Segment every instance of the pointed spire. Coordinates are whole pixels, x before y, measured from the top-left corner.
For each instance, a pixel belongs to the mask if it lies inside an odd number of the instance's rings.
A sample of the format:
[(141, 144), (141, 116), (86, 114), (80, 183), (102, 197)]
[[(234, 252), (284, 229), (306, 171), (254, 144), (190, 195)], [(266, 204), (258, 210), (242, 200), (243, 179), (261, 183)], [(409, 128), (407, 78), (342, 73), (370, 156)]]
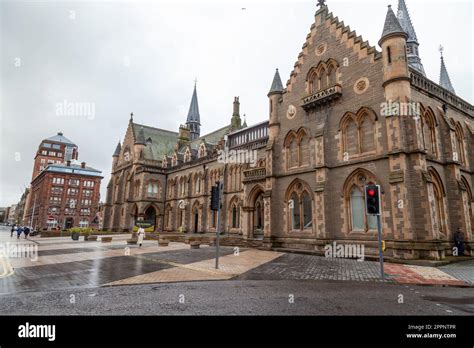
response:
[(242, 125), (242, 128), (247, 128), (246, 118), (246, 114), (242, 115), (244, 116), (244, 121)]
[(141, 126), (139, 131), (138, 135), (135, 140), (135, 144), (146, 145), (146, 142), (144, 134), (144, 130), (143, 126)]
[(200, 134), (200, 118), (198, 102), (197, 95), (197, 91), (196, 86), (197, 80), (195, 80), (194, 89), (189, 110), (188, 112), (186, 124), (190, 130), (191, 137), (191, 141), (192, 140), (199, 138)]
[(444, 88), (455, 94), (455, 91), (450, 80), (444, 61), (443, 52), (444, 49), (441, 45), (439, 49), (441, 56), (441, 63), (440, 74), (439, 85)]
[(192, 97), (190, 106), (187, 117), (187, 122), (200, 122), (200, 117), (198, 103), (196, 85), (196, 80), (195, 82), (194, 89)]
[(121, 149), (121, 145), (120, 141), (119, 141), (116, 148), (114, 153), (113, 156), (114, 157), (118, 157), (120, 155)]
[(418, 40), (412, 23), (409, 14), (406, 4), (404, 0), (399, 0), (398, 5), (398, 10), (397, 14), (398, 20), (401, 26), (408, 36), (407, 43), (407, 57), (409, 66), (415, 69), (422, 74), (426, 76), (419, 54), (418, 46), (419, 46)]
[(379, 41), (379, 45), (381, 45), (382, 41), (387, 38), (393, 36), (398, 35), (402, 35), (406, 37), (408, 37), (408, 36), (401, 26), (390, 5), (389, 4), (388, 8), (384, 25), (383, 31), (381, 37)]
[(233, 112), (231, 120), (231, 125), (232, 129), (240, 129), (241, 127), (240, 108), (240, 106), (239, 97), (234, 97), (233, 108)]
[(283, 87), (279, 73), (278, 68), (277, 68), (274, 76), (272, 84), (270, 90), (268, 94), (269, 95), (276, 93), (282, 93), (284, 89), (283, 88)]

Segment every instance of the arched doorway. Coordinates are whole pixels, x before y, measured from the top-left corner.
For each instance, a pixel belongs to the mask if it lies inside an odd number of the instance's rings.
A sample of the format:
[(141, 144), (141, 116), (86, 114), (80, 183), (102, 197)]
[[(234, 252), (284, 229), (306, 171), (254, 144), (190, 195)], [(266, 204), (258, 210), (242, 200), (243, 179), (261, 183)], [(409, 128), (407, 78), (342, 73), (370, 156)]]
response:
[(264, 234), (265, 215), (264, 214), (264, 193), (263, 189), (259, 186), (255, 187), (250, 194), (250, 198), (249, 200), (251, 204), (250, 211), (250, 227), (251, 233), (253, 238), (263, 238)]
[(157, 214), (156, 210), (153, 206), (149, 206), (145, 211), (144, 218), (144, 222), (149, 224), (153, 226), (153, 230), (156, 230), (158, 226), (157, 225)]
[(69, 217), (65, 219), (65, 229), (69, 229), (73, 227), (74, 223), (74, 219), (71, 217)]
[(193, 233), (197, 233), (201, 232), (201, 228), (200, 224), (201, 222), (201, 213), (202, 205), (197, 201), (193, 204), (192, 211), (192, 229)]

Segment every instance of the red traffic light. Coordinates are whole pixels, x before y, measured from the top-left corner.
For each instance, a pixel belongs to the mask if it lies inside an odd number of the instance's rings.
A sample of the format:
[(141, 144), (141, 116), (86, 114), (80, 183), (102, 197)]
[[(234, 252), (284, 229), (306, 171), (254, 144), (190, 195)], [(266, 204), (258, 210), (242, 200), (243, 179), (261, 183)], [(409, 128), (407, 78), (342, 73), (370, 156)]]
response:
[(376, 191), (373, 189), (369, 189), (367, 192), (368, 195), (370, 196), (374, 196), (376, 195)]

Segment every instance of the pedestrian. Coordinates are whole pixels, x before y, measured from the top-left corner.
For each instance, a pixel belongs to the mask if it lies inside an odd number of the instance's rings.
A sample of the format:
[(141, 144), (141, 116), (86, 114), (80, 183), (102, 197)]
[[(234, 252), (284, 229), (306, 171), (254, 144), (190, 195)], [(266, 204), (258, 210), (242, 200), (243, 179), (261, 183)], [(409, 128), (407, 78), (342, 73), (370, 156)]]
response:
[(457, 256), (463, 256), (464, 254), (464, 236), (460, 228), (461, 227), (458, 227), (455, 232), (454, 235), (454, 242), (455, 246), (457, 249)]
[(20, 239), (21, 234), (23, 231), (23, 227), (19, 226), (17, 229), (17, 239)]
[(25, 226), (24, 229), (25, 239), (28, 239), (28, 236), (30, 232), (30, 228), (27, 226)]
[(16, 228), (16, 224), (13, 224), (11, 228), (11, 237), (13, 237), (13, 233), (16, 232), (17, 226)]
[(138, 229), (138, 241), (137, 241), (139, 245), (140, 248), (142, 245), (145, 234), (145, 230), (140, 226)]

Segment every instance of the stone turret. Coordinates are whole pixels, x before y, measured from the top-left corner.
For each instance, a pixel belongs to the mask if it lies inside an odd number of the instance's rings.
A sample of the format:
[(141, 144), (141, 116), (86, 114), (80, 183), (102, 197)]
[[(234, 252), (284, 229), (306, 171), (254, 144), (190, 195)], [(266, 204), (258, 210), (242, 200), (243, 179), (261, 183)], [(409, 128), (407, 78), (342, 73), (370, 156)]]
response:
[(267, 95), (269, 99), (269, 140), (272, 141), (277, 137), (280, 131), (280, 125), (279, 114), (280, 100), (284, 91), (278, 69), (276, 69), (275, 73), (270, 90)]
[(410, 78), (407, 59), (406, 48), (408, 34), (404, 31), (390, 6), (389, 5), (382, 35), (379, 44), (382, 48), (383, 64), (383, 86), (385, 89), (386, 100), (398, 100), (402, 102), (407, 101), (410, 97), (411, 93), (410, 86)]
[(146, 145), (146, 142), (144, 134), (144, 128), (145, 127), (141, 126), (137, 136), (136, 136), (134, 144), (134, 149), (135, 159), (138, 160), (143, 158), (143, 152)]
[(115, 167), (118, 161), (120, 155), (121, 149), (121, 145), (120, 141), (119, 141), (116, 148), (114, 153), (113, 156), (113, 167)]

